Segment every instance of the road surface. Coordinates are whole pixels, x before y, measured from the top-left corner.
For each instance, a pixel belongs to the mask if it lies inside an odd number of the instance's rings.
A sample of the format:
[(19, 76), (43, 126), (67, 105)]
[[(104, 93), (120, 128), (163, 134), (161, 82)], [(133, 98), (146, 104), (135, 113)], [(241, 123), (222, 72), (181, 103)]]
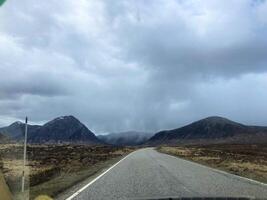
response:
[(151, 148), (142, 149), (132, 153), (111, 169), (77, 194), (76, 194), (70, 198), (74, 200), (84, 200), (91, 199), (95, 200), (128, 199), (149, 199), (153, 198), (182, 197), (248, 197), (267, 198), (267, 185), (251, 181), (246, 179), (213, 169), (188, 161), (164, 154), (158, 152)]

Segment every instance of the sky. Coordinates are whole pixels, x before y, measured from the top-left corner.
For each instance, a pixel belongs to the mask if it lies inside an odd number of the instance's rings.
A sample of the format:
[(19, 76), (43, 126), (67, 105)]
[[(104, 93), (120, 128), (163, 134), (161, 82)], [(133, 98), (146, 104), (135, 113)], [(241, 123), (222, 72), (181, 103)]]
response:
[(242, 123), (267, 126), (267, 1), (259, 0), (120, 0), (113, 1), (109, 0), (48, 0), (44, 1), (28, 0), (21, 1), (8, 0), (0, 8), (0, 126), (7, 125), (17, 120), (22, 120), (27, 115), (31, 124), (42, 124), (56, 117), (64, 115), (73, 115), (97, 134), (102, 133), (131, 130), (152, 131), (176, 128), (196, 120), (210, 116), (222, 116)]

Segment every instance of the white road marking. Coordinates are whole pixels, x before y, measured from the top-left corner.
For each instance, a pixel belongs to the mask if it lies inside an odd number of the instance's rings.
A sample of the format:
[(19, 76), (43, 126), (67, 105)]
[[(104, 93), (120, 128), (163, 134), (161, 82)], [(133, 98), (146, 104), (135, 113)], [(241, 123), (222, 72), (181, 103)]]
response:
[(262, 182), (257, 181), (246, 177), (240, 176), (235, 174), (229, 173), (225, 171), (222, 171), (218, 169), (210, 168), (219, 173), (221, 173), (226, 175), (230, 175), (229, 174), (234, 176), (240, 179), (243, 179), (247, 181), (255, 183), (260, 185), (267, 186), (267, 184)]
[[(86, 185), (80, 189), (72, 195), (65, 200), (71, 200), (78, 195), (84, 190), (87, 188), (100, 178), (125, 159), (132, 154), (136, 152), (137, 151), (134, 151), (126, 156), (122, 159), (116, 163), (104, 172), (98, 176)], [(247, 180), (248, 181), (253, 182), (260, 185), (267, 186), (267, 184), (254, 180), (244, 177), (233, 174), (223, 171), (216, 169), (203, 165), (200, 164), (195, 162), (183, 159), (178, 157), (178, 159), (182, 159), (183, 160), (200, 166), (204, 168), (207, 168), (214, 171), (219, 173), (237, 177), (241, 179)], [(177, 159), (177, 157), (172, 155), (163, 153), (163, 154)]]
[(231, 175), (240, 179), (243, 179), (250, 182), (265, 186), (267, 186), (267, 184), (262, 182), (261, 182), (248, 178), (234, 174), (224, 171), (214, 168), (204, 165), (201, 164), (193, 161), (187, 160), (184, 158), (183, 158), (176, 156), (165, 153), (157, 152), (163, 154), (164, 154), (168, 156), (184, 160), (184, 161), (192, 163), (200, 166), (204, 168), (207, 168), (216, 172), (219, 173), (226, 175), (231, 176)]
[(119, 161), (112, 166), (104, 172), (98, 176), (86, 185), (80, 189), (72, 195), (65, 200), (71, 200), (78, 195), (84, 190), (87, 188), (100, 178), (108, 172), (117, 165), (133, 153), (137, 152), (135, 151), (129, 154)]

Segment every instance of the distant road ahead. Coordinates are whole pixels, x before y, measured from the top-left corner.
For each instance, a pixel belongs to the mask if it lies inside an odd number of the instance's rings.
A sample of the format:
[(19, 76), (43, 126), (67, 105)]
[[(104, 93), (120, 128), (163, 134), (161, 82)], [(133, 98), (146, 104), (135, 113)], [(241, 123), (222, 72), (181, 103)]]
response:
[(117, 165), (73, 198), (75, 200), (82, 200), (93, 199), (91, 200), (128, 199), (156, 198), (177, 197), (248, 197), (267, 198), (267, 186), (229, 174), (217, 171), (207, 167), (188, 161), (164, 154), (158, 152), (150, 148), (136, 151), (128, 156)]

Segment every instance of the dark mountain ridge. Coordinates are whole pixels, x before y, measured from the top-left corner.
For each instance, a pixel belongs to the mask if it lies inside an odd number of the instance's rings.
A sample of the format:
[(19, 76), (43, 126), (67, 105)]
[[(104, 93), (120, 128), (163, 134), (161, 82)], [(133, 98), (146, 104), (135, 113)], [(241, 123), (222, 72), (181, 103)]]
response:
[[(17, 121), (6, 127), (0, 128), (0, 132), (10, 138), (14, 140), (19, 140), (23, 139), (24, 134), (25, 130), (25, 123), (19, 122), (21, 121)], [(35, 133), (41, 126), (37, 125), (32, 125), (28, 124), (28, 134), (31, 135)]]
[[(28, 125), (28, 142), (31, 143), (75, 143), (96, 144), (101, 144), (102, 142), (96, 137), (94, 133), (89, 130), (86, 126), (79, 121), (79, 120), (72, 116), (62, 116), (48, 122), (42, 126), (34, 125)], [(19, 140), (23, 139), (24, 134), (25, 124), (20, 122), (15, 122), (9, 126), (0, 129), (1, 132), (7, 136), (8, 136), (14, 140)]]
[(183, 143), (190, 142), (194, 143), (217, 142), (235, 142), (246, 143), (252, 141), (256, 142), (260, 142), (267, 141), (267, 127), (255, 126), (249, 126), (238, 123), (222, 117), (215, 116), (209, 117), (190, 124), (177, 129), (161, 131), (157, 133), (151, 138), (147, 141), (148, 144), (156, 144), (179, 143)]

